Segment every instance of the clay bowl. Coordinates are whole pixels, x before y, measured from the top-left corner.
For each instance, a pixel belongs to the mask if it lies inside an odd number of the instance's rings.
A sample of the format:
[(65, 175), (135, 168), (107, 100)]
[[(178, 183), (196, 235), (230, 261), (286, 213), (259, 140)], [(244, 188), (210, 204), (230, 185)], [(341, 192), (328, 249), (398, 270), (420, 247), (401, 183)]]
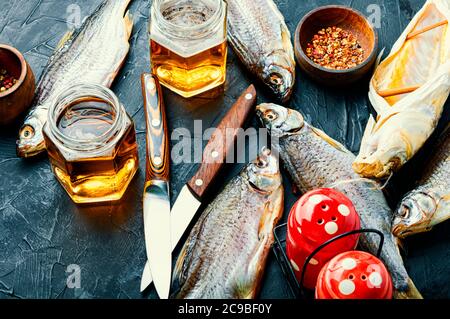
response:
[(20, 52), (16, 49), (8, 45), (0, 44), (0, 69), (6, 69), (8, 73), (18, 79), (16, 84), (8, 90), (4, 92), (0, 92), (0, 125), (5, 125), (10, 124), (20, 115), (31, 106), (35, 91), (35, 77), (30, 67)]
[[(368, 21), (363, 14), (351, 8), (337, 5), (331, 5), (318, 8), (308, 13), (300, 22), (296, 30), (294, 42), (296, 58), (302, 70), (317, 81), (325, 85), (341, 87), (352, 83), (364, 77), (372, 68), (377, 58), (378, 42), (378, 37), (377, 32)], [(344, 70), (336, 70), (323, 67), (313, 62), (306, 54), (306, 49), (315, 34), (322, 29), (334, 26), (338, 27), (350, 32), (357, 38), (365, 53), (364, 62), (352, 68)]]

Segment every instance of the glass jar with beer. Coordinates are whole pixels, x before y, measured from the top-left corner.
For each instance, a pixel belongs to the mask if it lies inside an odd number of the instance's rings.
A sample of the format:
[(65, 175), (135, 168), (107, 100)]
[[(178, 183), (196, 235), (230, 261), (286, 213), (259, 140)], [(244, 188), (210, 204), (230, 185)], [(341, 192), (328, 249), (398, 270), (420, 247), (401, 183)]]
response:
[(138, 168), (138, 151), (134, 124), (115, 94), (111, 90), (96, 84), (79, 84), (71, 87), (62, 92), (50, 108), (48, 119), (43, 131), (46, 145), (52, 169), (57, 179), (62, 185), (74, 202), (80, 204), (95, 203), (120, 200)]
[(159, 79), (161, 84), (184, 97), (191, 97), (209, 90), (221, 85), (225, 82), (226, 72), (227, 45), (226, 40), (226, 18), (227, 4), (222, 0), (154, 0), (151, 11), (150, 28), (150, 48), (152, 71)]

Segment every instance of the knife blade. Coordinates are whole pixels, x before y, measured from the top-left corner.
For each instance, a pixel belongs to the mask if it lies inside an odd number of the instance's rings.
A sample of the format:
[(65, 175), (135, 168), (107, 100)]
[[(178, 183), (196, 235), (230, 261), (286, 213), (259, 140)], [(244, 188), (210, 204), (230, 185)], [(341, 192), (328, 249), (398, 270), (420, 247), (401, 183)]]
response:
[[(255, 87), (251, 84), (242, 94), (221, 121), (209, 140), (204, 150), (202, 163), (197, 172), (185, 186), (181, 190), (171, 211), (171, 238), (172, 250), (174, 250), (185, 231), (189, 226), (202, 202), (204, 194), (209, 190), (213, 181), (226, 161), (227, 154), (234, 145), (240, 128), (242, 128), (246, 120), (254, 109), (256, 101), (256, 92)], [(145, 290), (152, 282), (150, 265), (146, 265), (141, 283), (141, 291)]]
[(156, 77), (150, 74), (143, 74), (141, 77), (147, 134), (146, 139), (146, 179), (143, 197), (144, 223), (144, 228), (146, 244), (146, 251), (148, 260), (144, 270), (149, 268), (152, 277), (158, 294), (161, 299), (168, 299), (170, 291), (172, 266), (171, 223), (169, 188), (169, 148), (168, 131), (164, 104), (162, 98), (161, 87)]

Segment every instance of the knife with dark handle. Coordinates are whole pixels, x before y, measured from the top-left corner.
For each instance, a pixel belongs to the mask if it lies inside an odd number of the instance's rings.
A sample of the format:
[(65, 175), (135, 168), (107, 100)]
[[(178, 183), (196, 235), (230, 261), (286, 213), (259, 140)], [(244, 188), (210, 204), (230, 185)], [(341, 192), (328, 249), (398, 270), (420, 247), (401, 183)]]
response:
[(172, 264), (171, 223), (169, 188), (169, 165), (170, 161), (168, 131), (164, 104), (160, 85), (156, 77), (150, 74), (143, 74), (141, 78), (146, 124), (146, 178), (143, 199), (145, 242), (148, 261), (145, 266), (141, 285), (142, 292), (142, 282), (145, 282), (145, 275), (149, 270), (157, 291), (160, 298), (167, 299), (170, 292)]
[[(182, 189), (171, 211), (171, 239), (172, 249), (174, 249), (190, 224), (202, 202), (204, 195), (212, 185), (213, 181), (226, 161), (226, 158), (229, 151), (235, 144), (238, 133), (245, 123), (245, 122), (254, 109), (256, 101), (256, 90), (252, 84), (242, 94), (237, 101), (226, 114), (211, 137), (204, 150), (202, 163), (196, 174), (190, 180)], [(151, 284), (152, 280), (149, 269), (144, 273), (141, 285), (141, 291)]]
[(151, 74), (142, 74), (141, 78), (144, 101), (144, 105), (146, 125), (146, 146), (147, 150), (146, 167), (146, 181), (155, 180), (169, 181), (169, 168), (170, 160), (169, 143), (167, 123), (165, 108), (163, 101), (161, 87), (156, 77)]

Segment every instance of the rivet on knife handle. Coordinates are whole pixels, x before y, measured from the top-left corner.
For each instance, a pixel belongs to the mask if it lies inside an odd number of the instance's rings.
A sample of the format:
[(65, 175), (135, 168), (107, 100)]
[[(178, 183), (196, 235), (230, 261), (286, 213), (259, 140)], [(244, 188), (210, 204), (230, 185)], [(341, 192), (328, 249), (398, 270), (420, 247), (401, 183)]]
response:
[(225, 163), (228, 152), (234, 146), (239, 129), (241, 129), (253, 108), (256, 102), (256, 92), (255, 88), (252, 84), (239, 98), (227, 113), (220, 123), (216, 130), (212, 135), (204, 150), (202, 163), (198, 171), (188, 183), (191, 190), (200, 198), (203, 196), (208, 186), (218, 173), (223, 164)]
[(147, 137), (147, 155), (148, 153), (146, 164), (146, 181), (157, 179), (165, 181), (169, 181), (169, 163), (170, 159), (169, 148), (168, 130), (167, 126), (165, 108), (162, 97), (162, 92), (161, 87), (157, 78), (150, 74), (143, 74), (141, 78), (142, 87), (142, 91), (144, 99), (144, 106), (146, 119)]

